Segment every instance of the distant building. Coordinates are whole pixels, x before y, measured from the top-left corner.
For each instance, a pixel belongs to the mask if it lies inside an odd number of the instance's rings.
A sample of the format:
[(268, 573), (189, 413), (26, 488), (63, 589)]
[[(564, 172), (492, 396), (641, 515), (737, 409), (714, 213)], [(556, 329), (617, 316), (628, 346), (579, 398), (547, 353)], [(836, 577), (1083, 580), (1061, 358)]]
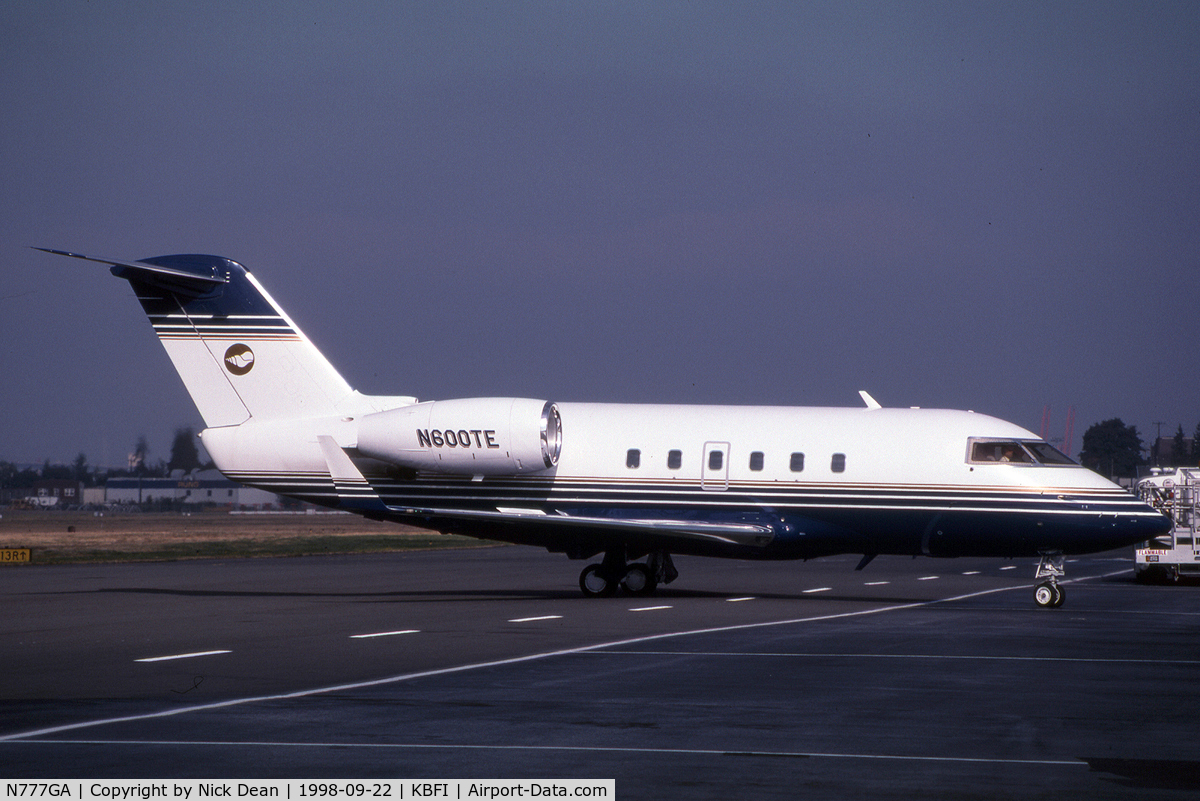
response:
[(83, 487), (82, 482), (65, 479), (43, 479), (35, 481), (27, 499), (29, 502), (43, 507), (77, 505), (82, 503)]
[(109, 478), (106, 484), (105, 502), (109, 504), (136, 504), (167, 501), (172, 503), (195, 504), (212, 504), (234, 508), (271, 509), (280, 507), (280, 498), (276, 494), (243, 486), (224, 477), (218, 470), (208, 470), (185, 474), (178, 470), (172, 478), (145, 478), (131, 477)]

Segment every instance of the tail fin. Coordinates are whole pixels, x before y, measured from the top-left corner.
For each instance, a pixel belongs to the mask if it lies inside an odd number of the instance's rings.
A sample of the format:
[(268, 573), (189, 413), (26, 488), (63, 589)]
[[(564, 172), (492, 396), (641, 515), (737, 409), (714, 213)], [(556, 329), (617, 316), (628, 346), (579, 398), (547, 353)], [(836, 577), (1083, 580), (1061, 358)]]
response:
[(60, 251), (47, 252), (109, 264), (113, 274), (129, 281), (208, 428), (237, 425), (251, 419), (301, 418), (337, 415), (356, 393), (243, 266), (225, 258), (206, 255), (171, 255), (130, 262), (109, 260)]

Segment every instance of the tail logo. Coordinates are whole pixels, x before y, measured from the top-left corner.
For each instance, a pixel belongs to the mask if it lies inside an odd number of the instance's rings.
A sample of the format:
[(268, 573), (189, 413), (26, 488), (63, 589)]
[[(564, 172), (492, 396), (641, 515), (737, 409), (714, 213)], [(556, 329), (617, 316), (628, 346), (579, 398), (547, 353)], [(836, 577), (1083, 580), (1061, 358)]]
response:
[(254, 352), (244, 344), (238, 343), (229, 347), (225, 353), (224, 358), (225, 365), (232, 374), (240, 376), (248, 373), (254, 367)]

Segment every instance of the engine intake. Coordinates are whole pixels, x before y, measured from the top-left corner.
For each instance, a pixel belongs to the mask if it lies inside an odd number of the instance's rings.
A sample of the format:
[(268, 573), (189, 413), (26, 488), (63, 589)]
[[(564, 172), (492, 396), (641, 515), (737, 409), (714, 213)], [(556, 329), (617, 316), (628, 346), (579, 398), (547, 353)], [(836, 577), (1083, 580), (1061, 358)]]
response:
[(365, 456), (414, 469), (466, 475), (510, 475), (543, 471), (556, 466), (561, 449), (561, 422), (557, 405), (548, 401), (512, 398), (474, 398), (427, 402), (367, 415), (359, 420), (358, 451)]

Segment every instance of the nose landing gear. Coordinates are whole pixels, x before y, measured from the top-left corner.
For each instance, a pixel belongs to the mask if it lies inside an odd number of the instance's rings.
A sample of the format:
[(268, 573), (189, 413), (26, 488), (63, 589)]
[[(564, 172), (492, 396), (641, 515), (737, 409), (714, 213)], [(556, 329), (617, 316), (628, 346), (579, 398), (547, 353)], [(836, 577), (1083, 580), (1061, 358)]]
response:
[(1054, 608), (1061, 607), (1065, 600), (1065, 589), (1058, 584), (1058, 578), (1065, 576), (1064, 557), (1061, 552), (1042, 553), (1035, 577), (1039, 579), (1048, 578), (1048, 580), (1038, 584), (1035, 588), (1034, 595), (1035, 604), (1043, 608)]

